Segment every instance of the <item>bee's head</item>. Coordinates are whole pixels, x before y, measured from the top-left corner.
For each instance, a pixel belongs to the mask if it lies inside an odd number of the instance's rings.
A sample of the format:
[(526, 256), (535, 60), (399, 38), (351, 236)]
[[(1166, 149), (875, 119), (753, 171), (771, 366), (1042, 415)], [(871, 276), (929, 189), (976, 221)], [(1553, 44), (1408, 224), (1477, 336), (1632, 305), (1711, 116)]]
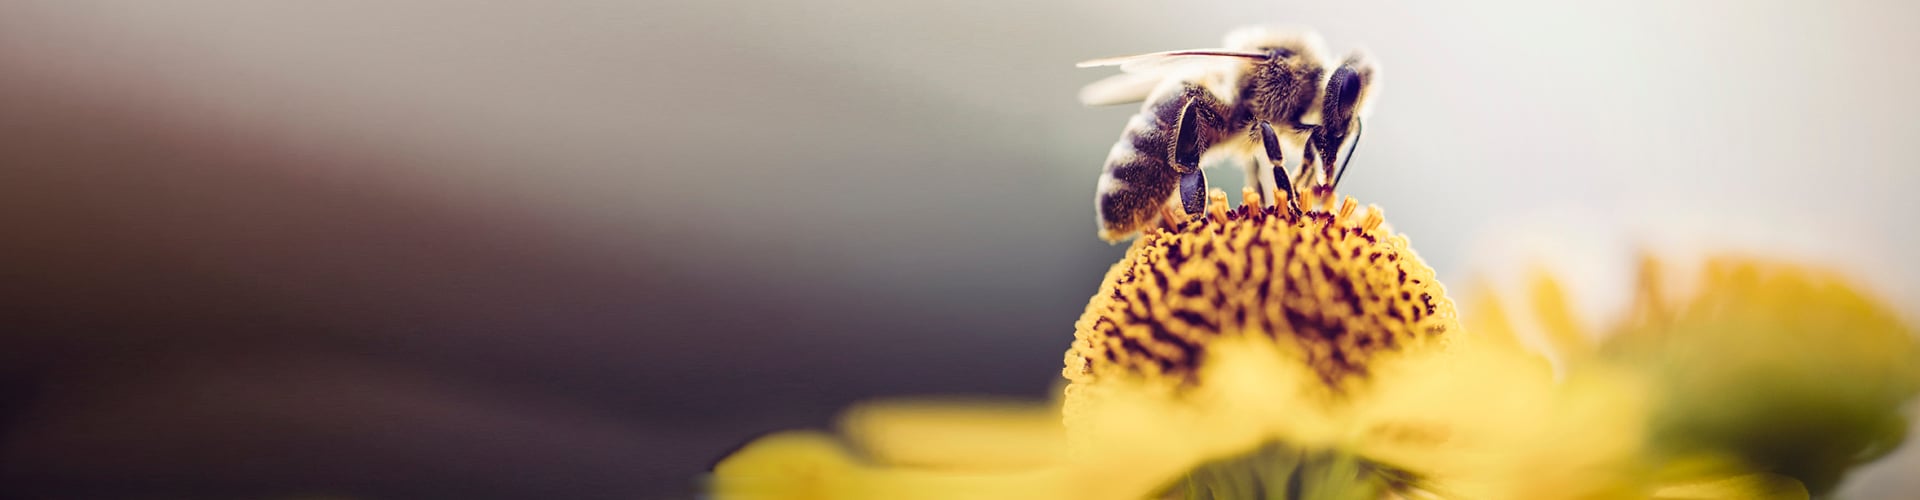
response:
[(1360, 50), (1355, 50), (1333, 71), (1325, 86), (1326, 93), (1323, 105), (1324, 121), (1327, 126), (1350, 128), (1369, 112), (1372, 98), (1377, 88), (1378, 67), (1368, 54)]
[(1324, 165), (1332, 168), (1341, 159), (1342, 147), (1347, 145), (1350, 137), (1357, 142), (1362, 120), (1368, 114), (1373, 96), (1377, 94), (1379, 72), (1376, 63), (1363, 51), (1355, 50), (1332, 72), (1327, 81), (1321, 108), (1322, 120), (1312, 139)]

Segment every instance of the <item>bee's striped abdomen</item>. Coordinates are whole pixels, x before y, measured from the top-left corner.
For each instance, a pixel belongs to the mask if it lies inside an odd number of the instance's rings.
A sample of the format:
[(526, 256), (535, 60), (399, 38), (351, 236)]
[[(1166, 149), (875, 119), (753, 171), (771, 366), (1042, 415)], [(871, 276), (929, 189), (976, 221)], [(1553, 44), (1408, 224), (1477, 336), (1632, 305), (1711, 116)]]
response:
[(1169, 163), (1168, 151), (1173, 137), (1172, 124), (1160, 124), (1144, 110), (1131, 118), (1120, 139), (1110, 151), (1098, 184), (1097, 207), (1100, 223), (1101, 237), (1110, 241), (1121, 239), (1136, 232), (1154, 222), (1158, 216), (1158, 208), (1170, 198), (1177, 184), (1178, 176)]
[(1180, 87), (1164, 92), (1156, 92), (1139, 113), (1130, 118), (1120, 138), (1110, 151), (1097, 188), (1096, 202), (1100, 223), (1100, 236), (1109, 241), (1116, 241), (1131, 235), (1155, 222), (1159, 216), (1159, 208), (1171, 198), (1178, 186), (1181, 173), (1171, 164), (1172, 152), (1182, 112), (1190, 99), (1198, 109), (1196, 114), (1200, 122), (1197, 142), (1201, 152), (1218, 140), (1224, 130), (1226, 111), (1213, 94), (1197, 84), (1183, 82)]

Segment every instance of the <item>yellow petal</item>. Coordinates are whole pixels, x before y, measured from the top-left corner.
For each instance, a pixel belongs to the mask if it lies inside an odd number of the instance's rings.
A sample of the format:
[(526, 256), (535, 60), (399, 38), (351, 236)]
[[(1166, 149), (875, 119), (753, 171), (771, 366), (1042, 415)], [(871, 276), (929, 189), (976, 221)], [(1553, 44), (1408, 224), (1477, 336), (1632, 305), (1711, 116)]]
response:
[(875, 500), (920, 499), (927, 500), (1097, 498), (1078, 495), (1062, 471), (1056, 469), (992, 472), (969, 472), (869, 465), (858, 461), (828, 435), (808, 432), (786, 432), (763, 437), (728, 457), (715, 467), (709, 489), (715, 499), (736, 500)]
[(760, 438), (726, 458), (715, 466), (711, 482), (711, 491), (716, 498), (752, 500), (767, 499), (799, 500), (844, 498), (860, 488), (862, 470), (834, 439), (823, 434), (810, 432), (783, 432)]
[(943, 399), (881, 401), (859, 405), (842, 415), (843, 434), (877, 464), (935, 469), (983, 471), (1002, 470), (1030, 470), (1056, 465), (1064, 456), (1065, 438), (1058, 409), (1050, 405), (1004, 401)]
[(1569, 362), (1587, 357), (1593, 351), (1593, 341), (1581, 325), (1579, 318), (1571, 306), (1562, 286), (1546, 271), (1537, 271), (1533, 279), (1530, 290), (1535, 318), (1542, 328), (1544, 340), (1559, 359)]
[(1413, 359), (1393, 367), (1394, 372), (1383, 377), (1375, 398), (1351, 421), (1367, 433), (1356, 444), (1361, 455), (1418, 473), (1427, 479), (1427, 488), (1449, 498), (1626, 498), (1642, 495), (1648, 472), (1638, 462), (1643, 448), (1648, 401), (1643, 381), (1629, 373), (1586, 372), (1556, 383), (1550, 366), (1538, 356), (1497, 345), (1462, 343), (1450, 347), (1447, 353)]
[(1653, 496), (1653, 500), (1808, 500), (1811, 494), (1800, 482), (1787, 476), (1755, 473), (1709, 479), (1664, 487), (1656, 491)]
[[(1468, 335), (1500, 347), (1516, 351), (1523, 350), (1526, 343), (1524, 338), (1515, 324), (1514, 320), (1492, 288), (1484, 285), (1474, 286), (1470, 285), (1468, 294), (1462, 307), (1462, 322)], [(1478, 283), (1486, 283), (1484, 278)]]

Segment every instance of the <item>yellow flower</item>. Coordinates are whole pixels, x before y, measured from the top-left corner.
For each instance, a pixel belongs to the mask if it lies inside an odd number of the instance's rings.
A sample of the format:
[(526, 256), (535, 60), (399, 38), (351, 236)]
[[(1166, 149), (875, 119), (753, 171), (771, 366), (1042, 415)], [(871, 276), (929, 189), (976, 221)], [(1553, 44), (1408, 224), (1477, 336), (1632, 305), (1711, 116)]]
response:
[[(1310, 211), (1298, 218), (1261, 206), (1249, 190), (1245, 204), (1228, 211), (1224, 194), (1216, 192), (1206, 217), (1179, 230), (1145, 233), (1110, 271), (1077, 326), (1063, 374), (1069, 381), (1062, 406), (1073, 458), (1086, 462), (1129, 450), (1145, 450), (1125, 465), (1145, 492), (1209, 460), (1246, 453), (1272, 455), (1280, 442), (1287, 456), (1321, 455), (1377, 472), (1373, 479), (1349, 486), (1368, 492), (1406, 481), (1402, 470), (1356, 457), (1338, 442), (1360, 440), (1369, 432), (1391, 439), (1432, 439), (1426, 429), (1384, 426), (1370, 431), (1353, 425), (1368, 406), (1383, 368), (1404, 357), (1441, 351), (1460, 332), (1453, 305), (1431, 271), (1410, 249), (1405, 237), (1390, 233), (1378, 208), (1360, 209), (1350, 197), (1338, 209)], [(1214, 483), (1250, 480), (1215, 477)], [(1325, 464), (1303, 463), (1305, 470)]]
[[(1829, 493), (1849, 469), (1891, 452), (1908, 430), (1902, 407), (1920, 390), (1920, 354), (1912, 333), (1892, 312), (1834, 272), (1760, 258), (1728, 255), (1708, 259), (1698, 276), (1665, 272), (1658, 259), (1643, 257), (1632, 309), (1597, 332), (1586, 332), (1554, 277), (1537, 275), (1531, 290), (1536, 329), (1570, 375), (1597, 370), (1634, 372), (1644, 379), (1655, 406), (1648, 418), (1648, 450), (1640, 461), (1659, 467), (1661, 480), (1697, 484), (1719, 476), (1767, 475), (1772, 483), (1803, 485), (1798, 497)], [(1493, 298), (1484, 295), (1479, 301), (1485, 322), (1473, 324), (1475, 331), (1513, 333), (1516, 329)]]
[(1179, 231), (1150, 232), (1142, 236), (1110, 271), (1076, 328), (1075, 341), (1067, 356), (1064, 376), (1071, 381), (1066, 405), (1070, 416), (1080, 399), (1075, 395), (1112, 377), (1134, 377), (1191, 382), (1215, 341), (1246, 336), (1261, 337), (1313, 372), (1315, 382), (1307, 388), (1333, 400), (1365, 384), (1374, 359), (1440, 344), (1460, 331), (1453, 305), (1429, 268), (1412, 252), (1405, 237), (1389, 233), (1377, 206), (1357, 215), (1358, 205), (1351, 197), (1335, 212), (1311, 211), (1296, 219), (1252, 201), (1228, 212), (1223, 194), (1216, 191), (1208, 220)]
[(842, 417), (845, 440), (821, 432), (789, 431), (760, 438), (723, 460), (714, 469), (712, 492), (719, 499), (1029, 499), (1076, 498), (1072, 482), (1060, 466), (1063, 447), (1057, 410), (1050, 407), (976, 401), (928, 401), (873, 402), (853, 409)]
[[(1695, 298), (1672, 301), (1656, 289), (1604, 345), (1591, 342), (1549, 280), (1542, 280), (1534, 309), (1563, 365), (1559, 375), (1487, 293), (1476, 296), (1482, 314), (1464, 329), (1451, 299), (1403, 237), (1388, 230), (1380, 211), (1352, 200), (1308, 199), (1304, 216), (1261, 207), (1252, 191), (1234, 208), (1216, 191), (1204, 217), (1141, 236), (1108, 274), (1080, 320), (1062, 372), (1068, 382), (1057, 408), (923, 403), (861, 406), (846, 416), (840, 436), (814, 432), (782, 433), (760, 439), (718, 464), (712, 489), (719, 498), (1623, 498), (1803, 498), (1829, 484), (1804, 463), (1840, 455), (1848, 466), (1897, 442), (1895, 408), (1913, 394), (1910, 333), (1850, 289), (1827, 282), (1726, 278)], [(1845, 429), (1799, 429), (1807, 439), (1776, 450), (1758, 436), (1781, 432), (1745, 412), (1778, 410), (1807, 404), (1807, 415), (1841, 415), (1823, 425), (1868, 425), (1862, 436), (1820, 442), (1818, 433)], [(1815, 389), (1800, 374), (1849, 385), (1848, 397), (1819, 399), (1820, 390), (1791, 390), (1784, 400), (1742, 383), (1780, 354), (1765, 347), (1820, 351), (1781, 376)], [(1810, 344), (1812, 334), (1847, 338), (1842, 349)], [(1741, 335), (1758, 335), (1765, 343), (1739, 346)], [(1738, 409), (1718, 413), (1698, 405), (1721, 403)]]

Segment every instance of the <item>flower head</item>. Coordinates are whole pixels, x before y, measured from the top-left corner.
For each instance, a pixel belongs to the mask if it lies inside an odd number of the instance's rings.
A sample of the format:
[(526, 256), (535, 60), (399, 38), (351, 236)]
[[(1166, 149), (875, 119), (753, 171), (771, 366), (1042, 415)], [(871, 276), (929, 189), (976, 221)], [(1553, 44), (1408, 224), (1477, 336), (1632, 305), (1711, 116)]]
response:
[(1073, 383), (1067, 405), (1073, 406), (1072, 392), (1117, 377), (1148, 377), (1191, 382), (1215, 341), (1252, 335), (1281, 347), (1296, 361), (1310, 368), (1330, 398), (1365, 384), (1373, 359), (1440, 342), (1459, 329), (1453, 305), (1427, 265), (1411, 250), (1405, 237), (1388, 231), (1381, 211), (1372, 205), (1359, 214), (1357, 201), (1348, 197), (1336, 212), (1310, 211), (1296, 217), (1279, 208), (1260, 205), (1249, 189), (1247, 203), (1226, 211), (1224, 195), (1216, 190), (1209, 216), (1172, 231), (1153, 231), (1141, 236), (1111, 270), (1076, 326), (1075, 341), (1067, 355), (1064, 376)]

